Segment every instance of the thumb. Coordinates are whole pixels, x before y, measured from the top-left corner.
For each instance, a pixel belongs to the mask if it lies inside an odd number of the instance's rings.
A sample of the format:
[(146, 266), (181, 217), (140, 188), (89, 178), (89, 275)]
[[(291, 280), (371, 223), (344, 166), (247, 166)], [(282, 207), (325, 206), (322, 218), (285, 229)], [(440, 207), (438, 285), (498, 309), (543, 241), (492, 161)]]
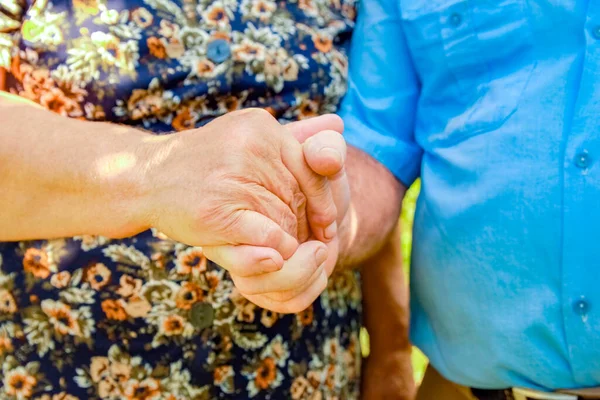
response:
[(326, 114), (320, 116), (290, 123), (285, 125), (285, 126), (300, 143), (304, 143), (309, 138), (321, 131), (327, 130), (331, 130), (342, 134), (344, 127), (343, 120), (338, 116), (334, 114)]
[(323, 130), (307, 139), (303, 144), (303, 149), (305, 160), (313, 171), (319, 175), (331, 178), (342, 172), (344, 167), (347, 153), (347, 147), (344, 139), (338, 132), (331, 130)]

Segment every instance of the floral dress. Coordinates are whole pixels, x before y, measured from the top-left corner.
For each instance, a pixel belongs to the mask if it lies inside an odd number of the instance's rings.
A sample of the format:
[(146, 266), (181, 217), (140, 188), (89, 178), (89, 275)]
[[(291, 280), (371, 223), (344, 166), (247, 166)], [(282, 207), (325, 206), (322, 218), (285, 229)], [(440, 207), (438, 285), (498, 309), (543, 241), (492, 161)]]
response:
[[(154, 230), (121, 241), (91, 236), (0, 244), (0, 399), (42, 399), (46, 400), (107, 399), (185, 400), (192, 399), (352, 399), (357, 397), (360, 366), (359, 341), (361, 298), (359, 279), (354, 272), (342, 272), (331, 279), (328, 288), (312, 306), (297, 315), (281, 315), (256, 307), (239, 295), (226, 271), (204, 258), (201, 248), (185, 246)], [(198, 127), (227, 112), (247, 107), (263, 107), (283, 122), (335, 111), (346, 87), (347, 65), (346, 52), (355, 16), (355, 0), (35, 0), (0, 0), (0, 63), (8, 72), (6, 89), (67, 117), (127, 124), (159, 134)]]

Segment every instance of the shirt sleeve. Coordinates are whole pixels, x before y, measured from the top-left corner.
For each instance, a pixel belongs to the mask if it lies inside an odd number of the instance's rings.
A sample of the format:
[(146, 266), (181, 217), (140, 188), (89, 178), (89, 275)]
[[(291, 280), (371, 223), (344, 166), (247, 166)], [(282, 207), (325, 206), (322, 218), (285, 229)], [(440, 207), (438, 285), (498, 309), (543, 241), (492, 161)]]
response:
[(398, 0), (365, 0), (359, 2), (358, 17), (350, 49), (348, 91), (342, 103), (340, 113), (345, 123), (344, 136), (349, 144), (366, 152), (385, 166), (405, 185), (410, 186), (420, 174), (422, 150), (414, 140), (414, 122), (420, 86), (409, 52), (401, 21)]
[(16, 0), (0, 0), (0, 68), (10, 69), (11, 57), (15, 49), (17, 41), (17, 36), (20, 29), (23, 15), (25, 7), (23, 2)]

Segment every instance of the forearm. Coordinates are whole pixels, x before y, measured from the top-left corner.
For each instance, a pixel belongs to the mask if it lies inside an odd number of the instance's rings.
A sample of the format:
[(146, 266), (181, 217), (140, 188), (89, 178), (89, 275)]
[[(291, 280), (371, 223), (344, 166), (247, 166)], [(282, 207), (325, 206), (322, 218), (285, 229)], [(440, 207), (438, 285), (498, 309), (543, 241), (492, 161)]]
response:
[(366, 261), (362, 270), (363, 313), (365, 326), (369, 334), (370, 354), (363, 365), (363, 399), (368, 400), (391, 399), (401, 400), (414, 398), (415, 388), (411, 359), (411, 345), (409, 339), (409, 297), (403, 269), (400, 238), (400, 227), (398, 227), (386, 244), (377, 255)]
[(374, 352), (405, 349), (410, 351), (410, 346), (408, 338), (409, 310), (409, 301), (408, 288), (402, 263), (400, 236), (400, 225), (394, 231), (390, 239), (376, 255), (365, 262), (361, 270), (364, 314), (365, 318), (364, 323), (371, 337), (371, 347)]
[(346, 171), (349, 180), (352, 200), (350, 208), (339, 229), (341, 246), (338, 264), (339, 268), (355, 267), (377, 253), (387, 241), (399, 218), (402, 199), (406, 190), (402, 184), (382, 165), (365, 153), (355, 148), (349, 147), (346, 163)]
[(3, 96), (0, 100), (0, 192), (0, 241), (6, 241), (61, 237), (82, 234), (98, 234), (110, 236), (119, 236), (145, 229), (139, 221), (133, 204), (139, 196), (141, 175), (136, 172), (136, 145), (147, 135), (133, 129), (112, 124), (83, 121), (68, 119), (18, 101), (13, 101)]

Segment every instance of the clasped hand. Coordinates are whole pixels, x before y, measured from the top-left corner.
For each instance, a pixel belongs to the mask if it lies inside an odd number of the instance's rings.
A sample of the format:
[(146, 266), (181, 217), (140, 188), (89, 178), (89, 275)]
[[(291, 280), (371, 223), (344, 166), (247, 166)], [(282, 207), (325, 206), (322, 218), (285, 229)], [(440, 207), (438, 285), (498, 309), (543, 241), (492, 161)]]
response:
[(327, 115), (282, 126), (267, 111), (252, 109), (231, 113), (219, 118), (202, 128), (152, 140), (148, 168), (150, 178), (156, 188), (150, 195), (154, 206), (148, 211), (153, 225), (171, 238), (191, 245), (202, 246), (206, 257), (228, 270), (239, 292), (258, 306), (282, 313), (296, 313), (308, 307), (326, 288), (328, 279), (336, 264), (339, 246), (337, 227), (344, 217), (349, 205), (349, 188), (344, 168), (346, 146), (341, 134), (343, 127), (341, 119), (334, 115)]

